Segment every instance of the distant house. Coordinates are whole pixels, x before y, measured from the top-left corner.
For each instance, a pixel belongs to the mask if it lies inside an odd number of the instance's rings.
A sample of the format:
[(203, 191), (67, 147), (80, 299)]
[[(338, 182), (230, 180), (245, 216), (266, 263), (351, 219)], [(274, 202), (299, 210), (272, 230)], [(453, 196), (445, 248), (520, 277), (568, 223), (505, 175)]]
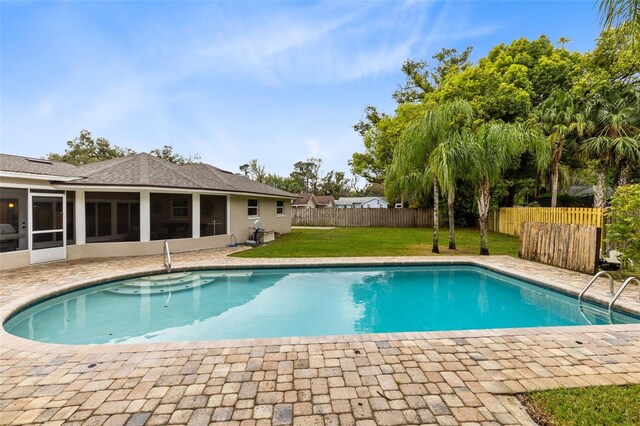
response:
[(265, 230), (288, 234), (291, 227), (291, 201), (295, 195), (220, 169), (207, 164), (173, 164), (148, 154), (140, 154), (78, 166), (46, 160), (0, 154), (0, 264), (4, 270), (47, 261), (161, 253), (164, 240), (171, 240), (171, 251), (176, 252), (226, 246), (234, 237), (242, 242), (258, 218)]
[(297, 195), (299, 197), (292, 202), (292, 208), (318, 208), (318, 202), (314, 194), (310, 193), (302, 193)]
[(339, 208), (388, 208), (389, 204), (385, 197), (340, 197), (336, 202), (336, 207)]
[(332, 195), (323, 195), (321, 196), (315, 196), (317, 203), (317, 208), (335, 208), (336, 206), (336, 202)]
[(300, 193), (297, 199), (292, 202), (292, 207), (297, 208), (336, 208), (336, 203), (333, 197), (330, 195), (325, 196), (315, 195), (311, 193)]

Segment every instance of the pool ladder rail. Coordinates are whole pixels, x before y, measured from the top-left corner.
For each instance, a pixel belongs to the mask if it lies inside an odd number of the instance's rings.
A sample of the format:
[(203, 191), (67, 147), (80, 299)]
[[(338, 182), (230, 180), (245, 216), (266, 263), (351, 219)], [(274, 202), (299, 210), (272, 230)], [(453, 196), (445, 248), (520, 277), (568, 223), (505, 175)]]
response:
[(639, 292), (638, 300), (640, 303), (640, 280), (636, 277), (630, 277), (626, 279), (618, 290), (614, 295), (614, 282), (612, 277), (607, 271), (601, 271), (596, 274), (593, 277), (587, 285), (582, 290), (578, 297), (578, 300), (581, 304), (583, 296), (586, 292), (595, 282), (599, 277), (603, 276), (607, 276), (609, 279), (609, 294), (613, 295), (608, 305), (608, 311), (611, 315), (613, 305), (617, 300), (627, 286), (629, 284), (634, 281), (638, 284), (638, 294)]
[(166, 270), (167, 274), (171, 272), (171, 258), (168, 241), (166, 240), (165, 239), (163, 246), (163, 258), (164, 266)]

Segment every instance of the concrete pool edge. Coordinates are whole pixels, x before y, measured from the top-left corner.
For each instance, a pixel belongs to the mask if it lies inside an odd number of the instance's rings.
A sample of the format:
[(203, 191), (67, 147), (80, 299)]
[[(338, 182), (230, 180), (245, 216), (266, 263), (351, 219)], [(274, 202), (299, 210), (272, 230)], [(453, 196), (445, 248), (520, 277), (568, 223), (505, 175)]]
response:
[[(216, 348), (230, 346), (253, 346), (307, 344), (334, 342), (355, 342), (385, 340), (407, 340), (432, 337), (445, 338), (522, 335), (545, 334), (562, 329), (582, 329), (605, 332), (609, 329), (615, 331), (636, 331), (640, 329), (640, 324), (602, 325), (493, 329), (367, 334), (261, 338), (247, 339), (188, 341), (157, 343), (81, 345), (67, 345), (38, 342), (12, 335), (4, 329), (5, 322), (18, 312), (35, 303), (64, 293), (120, 279), (166, 272), (163, 268), (159, 267), (132, 272), (112, 274), (105, 278), (80, 280), (76, 282), (63, 284), (17, 299), (2, 307), (0, 314), (0, 322), (3, 326), (0, 332), (0, 340), (7, 349), (44, 351), (52, 353), (83, 352), (94, 350), (125, 352), (156, 351), (189, 348)], [(525, 272), (516, 270), (495, 261), (504, 258), (534, 266), (539, 264), (505, 256), (450, 256), (446, 257), (326, 258), (252, 259), (242, 259), (229, 264), (220, 264), (213, 261), (209, 264), (187, 265), (175, 265), (173, 272), (192, 270), (217, 269), (222, 270), (281, 268), (400, 266), (467, 265), (485, 269), (568, 295), (577, 297), (580, 290), (549, 279), (542, 280)], [(640, 317), (640, 303), (627, 300), (620, 299), (615, 307), (616, 311)], [(606, 306), (609, 300), (606, 295), (599, 291), (585, 294), (585, 299), (601, 306)], [(589, 275), (579, 274), (585, 276), (585, 283), (589, 279)], [(547, 268), (560, 269), (544, 265), (539, 265)]]

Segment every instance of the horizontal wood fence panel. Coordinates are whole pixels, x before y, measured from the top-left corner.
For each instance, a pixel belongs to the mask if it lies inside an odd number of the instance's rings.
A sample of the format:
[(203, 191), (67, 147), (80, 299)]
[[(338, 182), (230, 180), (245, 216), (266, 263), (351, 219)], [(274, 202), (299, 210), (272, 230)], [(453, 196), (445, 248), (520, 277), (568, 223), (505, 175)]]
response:
[(351, 208), (347, 209), (325, 208), (320, 209), (294, 208), (292, 216), (292, 226), (320, 226), (343, 227), (385, 227), (408, 228), (424, 228), (433, 227), (433, 210), (429, 209), (397, 209), (371, 208), (357, 209)]
[(601, 229), (596, 226), (569, 224), (522, 222), (520, 231), (519, 256), (524, 259), (552, 265), (571, 270), (593, 274), (597, 271), (601, 234)]
[(520, 207), (510, 207), (508, 208), (500, 208), (498, 212), (492, 213), (489, 222), (489, 229), (497, 232), (516, 236), (520, 234), (521, 224), (525, 222), (588, 225), (603, 229), (604, 227), (604, 208), (570, 208)]

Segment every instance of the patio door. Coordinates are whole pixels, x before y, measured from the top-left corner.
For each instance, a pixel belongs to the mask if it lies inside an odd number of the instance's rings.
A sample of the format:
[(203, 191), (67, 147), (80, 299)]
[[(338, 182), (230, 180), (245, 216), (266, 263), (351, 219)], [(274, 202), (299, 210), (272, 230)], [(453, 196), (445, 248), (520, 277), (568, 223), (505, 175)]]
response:
[(31, 192), (29, 196), (30, 215), (29, 220), (30, 248), (30, 256), (31, 264), (66, 259), (66, 198), (64, 193), (35, 193)]

